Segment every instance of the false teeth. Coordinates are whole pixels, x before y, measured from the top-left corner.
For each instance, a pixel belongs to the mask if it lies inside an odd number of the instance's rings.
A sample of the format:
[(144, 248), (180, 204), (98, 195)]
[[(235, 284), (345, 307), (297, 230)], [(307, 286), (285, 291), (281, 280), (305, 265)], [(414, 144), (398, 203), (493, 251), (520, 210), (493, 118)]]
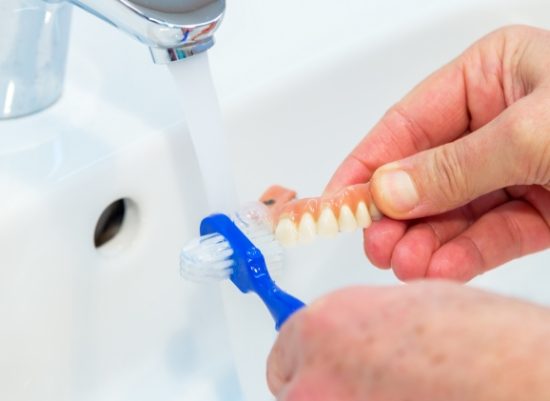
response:
[(284, 218), (279, 221), (275, 231), (275, 235), (277, 239), (282, 245), (287, 246), (292, 246), (297, 244), (298, 238), (298, 231), (295, 224), (288, 218)]
[(304, 244), (309, 243), (313, 241), (317, 235), (316, 230), (316, 225), (315, 221), (313, 217), (310, 213), (307, 212), (303, 214), (298, 227), (298, 242)]
[[(299, 199), (295, 199), (295, 193), (291, 192), (291, 197), (285, 193), (285, 198), (282, 197), (281, 188), (269, 193), (269, 198), (265, 202), (270, 202), (274, 219), (282, 217), (282, 221), (276, 226), (276, 236), (285, 245), (290, 245), (308, 243), (314, 240), (316, 236), (333, 237), (339, 232), (349, 232), (361, 228), (367, 228), (376, 220), (380, 220), (383, 216), (373, 202), (368, 183), (362, 183), (346, 187), (337, 192), (323, 195), (319, 197)], [(277, 199), (282, 199), (281, 203), (277, 205)]]
[(343, 205), (340, 209), (339, 217), (338, 219), (338, 223), (340, 231), (345, 232), (349, 232), (353, 231), (357, 229), (357, 222), (351, 210), (348, 205)]
[(357, 225), (362, 228), (366, 228), (369, 227), (372, 222), (371, 217), (367, 208), (366, 204), (363, 202), (359, 202), (357, 206), (356, 212), (355, 216), (357, 221)]
[(333, 212), (330, 208), (326, 208), (322, 210), (317, 223), (317, 231), (320, 236), (331, 237), (335, 236), (338, 232), (338, 223), (335, 216)]

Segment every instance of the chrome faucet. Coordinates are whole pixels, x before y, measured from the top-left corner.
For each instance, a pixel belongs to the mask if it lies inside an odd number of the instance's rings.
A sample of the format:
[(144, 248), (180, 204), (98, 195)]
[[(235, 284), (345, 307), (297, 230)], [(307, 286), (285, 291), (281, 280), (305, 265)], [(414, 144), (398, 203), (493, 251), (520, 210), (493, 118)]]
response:
[(0, 119), (24, 116), (41, 110), (53, 104), (61, 95), (66, 61), (71, 13), (71, 3), (89, 12), (126, 32), (149, 47), (154, 63), (164, 64), (180, 60), (209, 49), (214, 43), (213, 34), (221, 21), (225, 10), (225, 0), (4, 0), (0, 0)]

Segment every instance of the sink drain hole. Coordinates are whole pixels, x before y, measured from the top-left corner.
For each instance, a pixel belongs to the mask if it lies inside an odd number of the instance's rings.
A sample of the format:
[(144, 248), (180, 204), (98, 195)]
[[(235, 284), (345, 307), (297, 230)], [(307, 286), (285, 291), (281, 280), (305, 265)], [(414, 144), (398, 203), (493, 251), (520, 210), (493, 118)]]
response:
[(137, 215), (137, 211), (134, 202), (126, 198), (122, 198), (115, 201), (108, 205), (101, 214), (97, 222), (94, 233), (94, 244), (97, 249), (102, 249), (115, 244), (122, 245), (129, 241), (136, 225)]

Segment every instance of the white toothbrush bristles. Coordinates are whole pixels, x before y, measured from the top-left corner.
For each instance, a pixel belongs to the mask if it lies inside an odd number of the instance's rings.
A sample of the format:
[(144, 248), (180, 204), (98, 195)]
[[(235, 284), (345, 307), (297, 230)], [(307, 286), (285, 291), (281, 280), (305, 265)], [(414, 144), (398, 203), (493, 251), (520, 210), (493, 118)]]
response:
[(260, 251), (264, 257), (269, 273), (276, 276), (282, 271), (284, 260), (284, 255), (282, 245), (275, 239), (270, 213), (266, 206), (260, 202), (250, 202), (242, 207), (235, 215), (233, 220), (239, 228)]
[[(210, 234), (193, 240), (187, 244), (181, 253), (180, 272), (183, 277), (189, 280), (197, 282), (209, 282), (227, 279), (231, 274), (234, 263), (231, 258), (233, 251), (229, 243), (221, 234)], [(274, 236), (269, 222), (263, 209), (264, 205), (255, 203), (248, 205), (235, 215), (233, 220), (238, 227), (260, 251), (264, 257), (266, 264), (270, 273), (275, 275), (283, 269), (283, 249)]]
[(180, 261), (180, 272), (183, 277), (189, 280), (197, 282), (204, 282), (219, 281), (228, 278), (231, 274), (233, 262), (231, 258), (233, 251), (230, 246), (223, 236), (216, 234), (211, 234), (194, 239), (188, 243), (182, 251)]

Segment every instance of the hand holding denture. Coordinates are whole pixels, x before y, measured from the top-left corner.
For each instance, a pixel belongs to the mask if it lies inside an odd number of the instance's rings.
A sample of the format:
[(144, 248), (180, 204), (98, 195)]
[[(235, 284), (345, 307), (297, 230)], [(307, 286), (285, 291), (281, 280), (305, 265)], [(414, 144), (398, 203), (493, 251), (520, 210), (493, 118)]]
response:
[(330, 194), (347, 186), (370, 181), (370, 191), (376, 205), (387, 218), (373, 224), (364, 234), (365, 252), (373, 264), (382, 268), (392, 268), (399, 279), (408, 280), (423, 277), (442, 277), (464, 281), (512, 259), (548, 248), (550, 244), (550, 87), (550, 32), (528, 27), (509, 27), (497, 31), (480, 40), (459, 57), (429, 77), (387, 112), (381, 120), (356, 147), (335, 173), (327, 189)]

